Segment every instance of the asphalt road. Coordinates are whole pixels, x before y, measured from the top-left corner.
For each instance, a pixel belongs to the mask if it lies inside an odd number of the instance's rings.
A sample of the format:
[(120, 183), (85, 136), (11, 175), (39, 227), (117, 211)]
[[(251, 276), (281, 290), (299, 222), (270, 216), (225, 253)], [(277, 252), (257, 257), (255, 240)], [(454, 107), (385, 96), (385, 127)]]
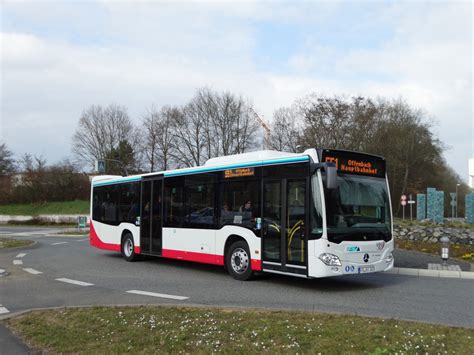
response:
[(220, 267), (173, 260), (153, 258), (133, 263), (125, 262), (119, 254), (100, 250), (90, 247), (88, 239), (83, 237), (49, 237), (44, 235), (52, 231), (47, 228), (20, 228), (0, 227), (0, 236), (14, 233), (14, 238), (24, 238), (36, 240), (37, 244), (30, 248), (0, 251), (0, 268), (9, 270), (10, 275), (0, 278), (0, 313), (3, 308), (12, 313), (34, 308), (64, 306), (114, 304), (159, 304), (206, 305), (229, 307), (250, 307), (345, 313), (413, 320), (469, 327), (474, 328), (474, 280), (421, 277), (389, 274), (354, 275), (334, 278), (309, 280), (275, 275), (263, 275), (250, 282), (241, 282), (234, 280)]

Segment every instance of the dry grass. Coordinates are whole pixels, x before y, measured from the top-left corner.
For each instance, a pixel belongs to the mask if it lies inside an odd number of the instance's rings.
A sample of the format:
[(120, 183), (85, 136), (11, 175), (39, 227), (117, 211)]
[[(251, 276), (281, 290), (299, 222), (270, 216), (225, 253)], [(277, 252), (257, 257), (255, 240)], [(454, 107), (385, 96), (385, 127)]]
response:
[(7, 238), (1, 237), (0, 240), (0, 249), (15, 248), (27, 246), (32, 244), (33, 242), (34, 241), (26, 240), (22, 240)]

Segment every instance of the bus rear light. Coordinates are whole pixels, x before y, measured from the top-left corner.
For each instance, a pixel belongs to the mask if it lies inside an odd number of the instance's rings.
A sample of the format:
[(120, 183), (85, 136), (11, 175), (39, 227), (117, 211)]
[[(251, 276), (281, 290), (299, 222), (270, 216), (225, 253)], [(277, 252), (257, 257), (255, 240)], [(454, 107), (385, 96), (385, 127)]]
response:
[(319, 259), (325, 263), (326, 265), (333, 266), (342, 266), (341, 262), (338, 256), (328, 253), (324, 253), (319, 256)]

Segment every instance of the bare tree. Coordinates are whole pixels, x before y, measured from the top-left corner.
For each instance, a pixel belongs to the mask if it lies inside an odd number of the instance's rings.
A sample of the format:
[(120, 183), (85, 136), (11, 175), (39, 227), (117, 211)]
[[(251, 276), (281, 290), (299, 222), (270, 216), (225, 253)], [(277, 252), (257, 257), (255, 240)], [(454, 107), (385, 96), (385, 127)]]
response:
[(203, 164), (208, 157), (206, 153), (206, 146), (210, 145), (206, 136), (206, 132), (209, 122), (206, 116), (203, 116), (199, 101), (195, 98), (183, 108), (179, 115), (177, 115), (173, 121), (173, 129), (176, 142), (176, 148), (173, 153), (173, 157), (180, 166), (198, 166)]
[(228, 92), (220, 94), (207, 88), (200, 88), (192, 99), (182, 110), (182, 115), (177, 115), (173, 121), (176, 141), (175, 157), (183, 166), (201, 165), (208, 159), (217, 156), (244, 153), (256, 146), (256, 134), (258, 125), (251, 111), (251, 105), (242, 99)]
[[(340, 96), (328, 97), (322, 95), (312, 94), (297, 102), (293, 106), (298, 116), (302, 117), (301, 140), (303, 147), (346, 149), (366, 152), (384, 156), (387, 162), (387, 167), (390, 177), (390, 188), (393, 195), (394, 211), (399, 210), (398, 198), (401, 194), (422, 192), (428, 186), (435, 186), (441, 189), (446, 185), (446, 181), (455, 181), (456, 177), (447, 165), (442, 156), (443, 145), (434, 135), (432, 131), (432, 124), (423, 111), (410, 107), (404, 100), (373, 100), (369, 98)], [(278, 129), (278, 123), (274, 124), (274, 143), (278, 149), (284, 146), (283, 136), (282, 132), (288, 132), (286, 128)], [(281, 121), (286, 122), (284, 118), (276, 117), (275, 122)], [(282, 116), (284, 111), (279, 112)]]
[(142, 125), (144, 133), (143, 148), (144, 155), (150, 171), (162, 170), (166, 170), (172, 167), (172, 160), (174, 145), (174, 126), (173, 126), (182, 114), (179, 108), (165, 106), (158, 112), (153, 106), (144, 118)]
[(270, 147), (275, 150), (282, 151), (296, 152), (300, 151), (301, 132), (299, 126), (299, 122), (300, 118), (295, 110), (291, 108), (279, 108), (274, 114), (270, 136)]
[[(93, 165), (96, 160), (110, 158), (116, 159), (118, 153), (118, 160), (128, 160), (123, 162), (131, 170), (138, 170), (138, 163), (137, 150), (133, 148), (137, 146), (139, 138), (136, 129), (127, 113), (126, 108), (118, 105), (110, 105), (105, 108), (98, 106), (92, 106), (83, 112), (79, 120), (78, 126), (73, 137), (73, 152), (78, 162)], [(125, 149), (127, 146), (132, 147), (133, 152), (131, 153), (129, 148)]]

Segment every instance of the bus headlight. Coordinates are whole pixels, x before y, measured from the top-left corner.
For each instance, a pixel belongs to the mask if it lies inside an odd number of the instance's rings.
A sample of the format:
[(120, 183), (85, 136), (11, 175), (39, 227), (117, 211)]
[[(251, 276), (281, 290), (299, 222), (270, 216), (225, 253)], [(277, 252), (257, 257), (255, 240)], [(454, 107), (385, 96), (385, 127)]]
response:
[(328, 253), (324, 253), (319, 256), (319, 259), (325, 263), (326, 265), (333, 266), (342, 266), (341, 262), (338, 256)]
[(392, 262), (394, 258), (393, 259), (393, 254), (394, 253), (390, 252), (387, 257), (386, 259), (387, 263), (391, 263)]

